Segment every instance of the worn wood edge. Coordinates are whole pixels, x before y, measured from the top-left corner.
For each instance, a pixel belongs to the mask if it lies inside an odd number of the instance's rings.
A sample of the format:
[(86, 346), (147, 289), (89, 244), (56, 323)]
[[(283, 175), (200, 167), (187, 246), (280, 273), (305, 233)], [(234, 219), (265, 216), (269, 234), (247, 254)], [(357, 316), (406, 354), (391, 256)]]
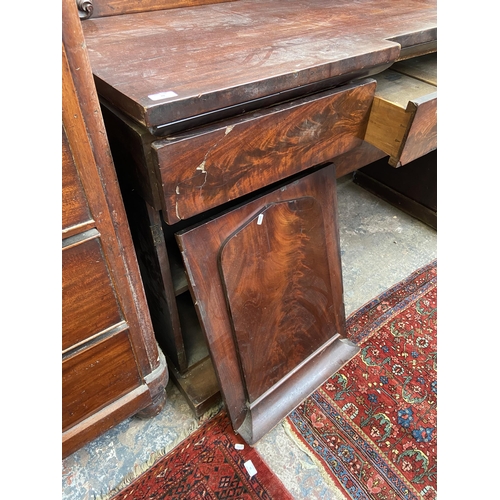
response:
[[(163, 407), (166, 400), (166, 393), (165, 388), (168, 382), (168, 370), (166, 359), (160, 351), (160, 362), (157, 368), (143, 379), (143, 384), (113, 402), (70, 428), (62, 433), (62, 458), (64, 459), (94, 439), (96, 434), (101, 435), (127, 418), (138, 415), (142, 418), (149, 418), (157, 414)], [(156, 406), (148, 416), (148, 409), (152, 405)], [(157, 405), (161, 401), (161, 406)]]
[(62, 433), (62, 458), (64, 459), (76, 451), (95, 438), (96, 435), (101, 435), (113, 427), (127, 418), (133, 416), (137, 411), (137, 406), (145, 407), (149, 405), (152, 401), (147, 385), (143, 384), (89, 417)]
[(304, 400), (359, 352), (360, 348), (355, 344), (345, 338), (336, 337), (329, 345), (324, 345), (289, 377), (284, 381), (280, 381), (276, 390), (269, 391), (263, 398), (256, 401), (252, 406), (247, 408), (245, 418), (242, 425), (235, 430), (249, 445), (254, 445)]
[(238, 0), (143, 0), (138, 2), (137, 0), (77, 0), (77, 4), (79, 12), (80, 18), (85, 19), (138, 13), (159, 10), (166, 10), (187, 7), (192, 7), (217, 3), (233, 2)]
[[(428, 107), (437, 109), (437, 91), (430, 94), (425, 95), (408, 102), (406, 113), (408, 117), (408, 123), (401, 145), (400, 149), (396, 157), (392, 157), (388, 160), (390, 165), (397, 168), (404, 165), (437, 148), (437, 134), (429, 141), (425, 150), (419, 151), (418, 155), (409, 152), (410, 146), (409, 148), (408, 142), (412, 135), (418, 135), (418, 125), (414, 125), (418, 120), (418, 113), (420, 108)], [(437, 117), (433, 123), (436, 125)]]

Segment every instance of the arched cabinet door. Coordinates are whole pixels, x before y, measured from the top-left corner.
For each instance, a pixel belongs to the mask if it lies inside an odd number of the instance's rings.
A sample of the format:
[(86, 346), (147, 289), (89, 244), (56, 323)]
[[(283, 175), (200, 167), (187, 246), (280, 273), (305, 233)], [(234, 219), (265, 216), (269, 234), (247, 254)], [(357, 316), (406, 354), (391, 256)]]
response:
[(254, 444), (330, 376), (358, 352), (358, 348), (345, 338), (345, 324), (339, 243), (336, 219), (335, 166), (329, 165), (176, 235), (190, 279), (191, 291), (208, 344), (223, 396), (235, 430), (250, 444)]

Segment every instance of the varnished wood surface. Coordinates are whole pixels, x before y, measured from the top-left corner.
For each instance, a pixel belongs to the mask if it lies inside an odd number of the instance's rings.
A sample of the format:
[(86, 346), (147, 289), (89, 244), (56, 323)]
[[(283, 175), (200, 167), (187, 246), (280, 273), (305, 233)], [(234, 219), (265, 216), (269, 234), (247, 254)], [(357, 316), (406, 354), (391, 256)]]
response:
[[(234, 2), (93, 19), (82, 22), (96, 83), (100, 94), (117, 107), (148, 127), (155, 127), (193, 116), (249, 102), (320, 82), (341, 83), (353, 78), (375, 74), (397, 60), (403, 50), (414, 48), (419, 53), (428, 53), (430, 44), (437, 40), (436, 0), (409, 0), (405, 2), (394, 0), (308, 0), (239, 0)], [(154, 97), (162, 93), (167, 93), (165, 98)]]
[[(232, 327), (233, 322), (228, 307), (228, 300), (218, 262), (219, 254), (225, 243), (238, 229), (251, 221), (256, 221), (265, 207), (272, 204), (312, 197), (321, 207), (322, 218), (315, 221), (310, 230), (314, 233), (314, 228), (323, 225), (324, 241), (315, 251), (326, 253), (328, 261), (322, 260), (324, 274), (322, 279), (329, 282), (327, 288), (323, 284), (308, 282), (308, 290), (301, 290), (307, 295), (316, 293), (315, 284), (324, 291), (331, 290), (329, 313), (328, 332), (321, 332), (319, 342), (326, 336), (332, 340), (338, 334), (345, 335), (345, 322), (342, 295), (342, 285), (339, 242), (335, 221), (336, 214), (335, 177), (334, 167), (331, 165), (240, 206), (218, 217), (177, 233), (177, 237), (191, 282), (191, 289), (199, 317), (207, 340), (222, 393), (234, 427), (238, 429), (244, 424), (249, 408), (248, 392), (240, 362), (241, 350), (245, 341), (240, 337), (239, 346), (235, 343)], [(283, 418), (299, 401), (294, 401), (290, 395), (297, 396), (306, 379), (317, 381), (317, 373), (323, 374), (322, 370), (315, 371), (309, 367), (291, 377), (294, 382), (291, 386), (283, 385), (277, 391), (281, 396), (264, 397), (265, 401), (274, 400), (272, 405), (258, 404), (255, 409), (259, 424), (252, 423), (251, 428), (261, 433), (267, 431), (277, 423), (276, 418)], [(265, 378), (272, 372), (273, 366), (267, 366), (253, 376), (263, 378), (249, 383), (253, 398), (259, 393), (262, 398), (266, 385)], [(251, 251), (251, 247), (247, 248), (233, 271), (223, 270), (225, 278), (231, 272), (238, 273), (238, 269), (244, 266), (248, 259), (254, 271), (258, 263), (251, 264), (252, 258), (246, 256), (246, 251)], [(333, 371), (339, 358), (332, 354), (330, 345), (323, 360)], [(278, 348), (280, 334), (276, 334), (275, 341), (270, 341), (270, 347)], [(261, 285), (261, 292), (264, 297), (273, 291)], [(285, 253), (294, 246), (283, 241), (286, 247), (281, 249)], [(297, 288), (290, 296), (297, 300), (300, 292)], [(289, 338), (288, 342), (306, 344), (294, 338)], [(283, 291), (284, 281), (278, 281), (277, 286)], [(251, 329), (246, 333), (250, 336), (258, 332)], [(236, 279), (235, 275), (229, 278), (234, 285)], [(311, 278), (318, 277), (318, 268)], [(245, 285), (251, 287), (257, 284), (253, 282)], [(297, 368), (297, 357), (292, 364)], [(270, 253), (268, 265), (272, 267)], [(259, 438), (251, 431), (252, 438)], [(252, 280), (258, 279), (254, 272)], [(282, 376), (284, 370), (278, 368)], [(269, 352), (267, 359), (273, 356)], [(253, 339), (254, 344), (260, 339)], [(292, 250), (291, 255), (297, 256)]]
[(121, 421), (148, 407), (156, 411), (164, 404), (168, 375), (165, 358), (159, 351), (154, 336), (137, 262), (112, 160), (76, 7), (74, 0), (63, 0), (62, 67), (62, 117), (63, 221), (62, 242), (63, 252), (62, 405), (62, 453), (64, 458)]
[(137, 0), (91, 0), (92, 4), (92, 18), (134, 13), (148, 11), (179, 8), (180, 7), (192, 7), (206, 4), (219, 3), (237, 0), (142, 0), (138, 2)]
[(123, 320), (121, 309), (117, 301), (111, 277), (107, 265), (101, 242), (96, 230), (94, 236), (90, 230), (89, 235), (81, 242), (63, 249), (62, 256), (63, 271), (62, 276), (62, 323), (62, 347), (64, 351), (114, 326)]
[(91, 228), (94, 224), (88, 205), (78, 172), (72, 155), (70, 149), (66, 133), (63, 127), (62, 132), (62, 168), (63, 172), (62, 179), (62, 204), (64, 208), (62, 215), (62, 227), (63, 235), (66, 236)]
[(319, 202), (311, 196), (268, 205), (247, 223), (227, 239), (220, 252), (220, 267), (231, 316), (232, 325), (245, 381), (249, 402), (252, 403), (295, 368), (321, 346), (330, 339), (336, 328), (333, 312), (335, 300), (343, 300), (337, 291), (333, 292), (328, 265), (329, 260), (324, 243), (326, 239), (322, 208)]
[(123, 329), (114, 335), (63, 360), (62, 371), (62, 378), (63, 382), (62, 391), (63, 396), (62, 403), (64, 409), (63, 416), (63, 432), (112, 402), (141, 385), (141, 379), (127, 330)]
[(354, 147), (364, 136), (375, 89), (375, 81), (369, 80), (357, 84), (347, 85), (340, 88), (273, 107), (175, 136), (153, 143), (153, 152), (156, 156), (163, 194), (164, 218), (171, 224), (190, 217), (273, 183), (325, 161)]

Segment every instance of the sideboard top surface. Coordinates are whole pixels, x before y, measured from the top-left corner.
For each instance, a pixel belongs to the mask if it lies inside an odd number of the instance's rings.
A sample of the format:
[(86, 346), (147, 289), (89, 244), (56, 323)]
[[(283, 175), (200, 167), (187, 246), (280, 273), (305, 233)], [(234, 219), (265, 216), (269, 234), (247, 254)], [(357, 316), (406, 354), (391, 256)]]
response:
[(97, 88), (101, 96), (137, 121), (151, 128), (221, 109), (227, 108), (334, 78), (339, 83), (380, 71), (399, 58), (401, 50), (435, 42), (437, 38), (437, 9), (435, 0), (280, 0), (239, 0), (233, 2), (122, 15), (85, 20), (82, 24)]

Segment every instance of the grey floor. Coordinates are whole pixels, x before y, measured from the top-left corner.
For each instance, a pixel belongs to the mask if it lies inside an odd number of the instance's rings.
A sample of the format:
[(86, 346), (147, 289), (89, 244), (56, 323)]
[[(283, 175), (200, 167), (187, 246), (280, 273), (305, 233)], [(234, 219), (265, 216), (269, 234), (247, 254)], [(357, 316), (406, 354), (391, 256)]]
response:
[[(339, 222), (343, 271), (345, 308), (348, 315), (385, 290), (405, 278), (415, 270), (437, 258), (437, 235), (436, 231), (388, 204), (353, 183), (349, 175), (338, 182)], [(167, 386), (168, 402), (160, 414), (151, 420), (128, 419), (72, 455), (62, 462), (62, 500), (98, 500), (122, 483), (146, 468), (159, 456), (167, 452), (197, 428), (202, 422), (195, 419), (186, 402), (173, 384)], [(302, 451), (288, 435), (284, 426), (282, 422), (256, 444), (256, 449), (296, 499), (343, 499), (342, 495), (324, 479), (312, 460)]]

